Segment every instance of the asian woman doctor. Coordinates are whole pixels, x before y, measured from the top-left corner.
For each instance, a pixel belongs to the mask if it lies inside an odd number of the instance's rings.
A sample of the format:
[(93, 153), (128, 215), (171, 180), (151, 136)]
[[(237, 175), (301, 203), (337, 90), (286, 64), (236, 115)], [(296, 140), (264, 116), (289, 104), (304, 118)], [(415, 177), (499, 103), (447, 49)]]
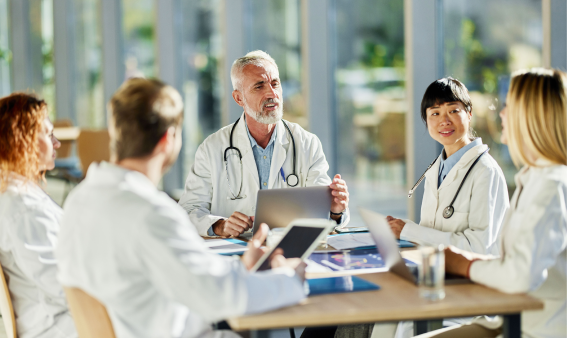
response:
[(389, 223), (395, 235), (399, 238), (423, 244), (444, 244), (483, 254), (499, 254), (498, 235), (504, 215), (509, 205), (507, 186), (501, 169), (489, 153), (489, 149), (479, 137), (475, 138), (471, 125), (472, 113), (472, 103), (467, 89), (459, 80), (448, 77), (433, 82), (426, 90), (421, 105), (421, 115), (432, 138), (440, 143), (444, 148), (440, 155), (427, 169), (422, 177), (410, 192), (410, 196), (420, 181), (425, 177), (425, 190), (422, 202), (420, 223), (388, 217)]

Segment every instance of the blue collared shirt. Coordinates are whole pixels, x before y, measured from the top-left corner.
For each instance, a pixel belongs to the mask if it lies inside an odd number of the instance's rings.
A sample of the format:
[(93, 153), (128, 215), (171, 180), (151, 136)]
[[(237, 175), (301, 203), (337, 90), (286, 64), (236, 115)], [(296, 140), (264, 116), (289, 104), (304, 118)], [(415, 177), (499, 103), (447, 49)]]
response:
[(273, 156), (275, 137), (276, 139), (277, 126), (275, 126), (270, 140), (266, 148), (263, 148), (257, 144), (256, 140), (252, 137), (246, 123), (246, 128), (251, 145), (258, 173), (260, 189), (268, 189), (272, 156)]
[(446, 159), (444, 159), (444, 150), (442, 151), (442, 155), (440, 158), (440, 162), (438, 178), (438, 189), (445, 178), (450, 171), (460, 160), (465, 153), (472, 148), (479, 145), (482, 145), (482, 138), (478, 137), (465, 146), (463, 147)]

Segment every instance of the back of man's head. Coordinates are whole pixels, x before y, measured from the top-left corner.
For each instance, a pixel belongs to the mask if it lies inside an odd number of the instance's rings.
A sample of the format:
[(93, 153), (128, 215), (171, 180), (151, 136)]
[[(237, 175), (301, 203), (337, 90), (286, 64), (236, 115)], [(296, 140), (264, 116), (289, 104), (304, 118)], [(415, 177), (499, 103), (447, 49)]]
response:
[(119, 162), (128, 158), (141, 158), (151, 154), (162, 137), (170, 127), (177, 127), (181, 125), (183, 117), (183, 106), (181, 97), (175, 89), (158, 80), (152, 79), (133, 78), (125, 82), (115, 93), (112, 97), (109, 104), (109, 129), (111, 141), (111, 151), (114, 161)]

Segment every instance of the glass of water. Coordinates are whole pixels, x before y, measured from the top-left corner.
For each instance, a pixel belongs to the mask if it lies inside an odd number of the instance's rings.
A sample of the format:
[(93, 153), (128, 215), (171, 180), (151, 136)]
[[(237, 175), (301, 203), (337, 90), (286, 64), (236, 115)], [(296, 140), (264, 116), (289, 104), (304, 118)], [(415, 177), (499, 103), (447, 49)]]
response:
[(421, 263), (418, 268), (419, 274), (419, 289), (420, 297), (433, 301), (440, 300), (445, 298), (444, 284), (445, 274), (445, 268), (444, 245), (440, 245), (436, 246), (420, 246), (418, 250), (421, 252)]

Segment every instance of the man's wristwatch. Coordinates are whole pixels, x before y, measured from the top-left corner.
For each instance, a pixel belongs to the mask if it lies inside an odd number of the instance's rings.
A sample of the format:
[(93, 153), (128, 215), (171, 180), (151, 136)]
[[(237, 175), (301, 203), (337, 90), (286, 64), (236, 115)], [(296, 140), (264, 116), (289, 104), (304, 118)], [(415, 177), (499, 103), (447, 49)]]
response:
[(330, 212), (331, 215), (338, 216), (342, 216), (344, 213), (344, 209), (343, 211), (339, 213), (335, 213), (331, 211)]

